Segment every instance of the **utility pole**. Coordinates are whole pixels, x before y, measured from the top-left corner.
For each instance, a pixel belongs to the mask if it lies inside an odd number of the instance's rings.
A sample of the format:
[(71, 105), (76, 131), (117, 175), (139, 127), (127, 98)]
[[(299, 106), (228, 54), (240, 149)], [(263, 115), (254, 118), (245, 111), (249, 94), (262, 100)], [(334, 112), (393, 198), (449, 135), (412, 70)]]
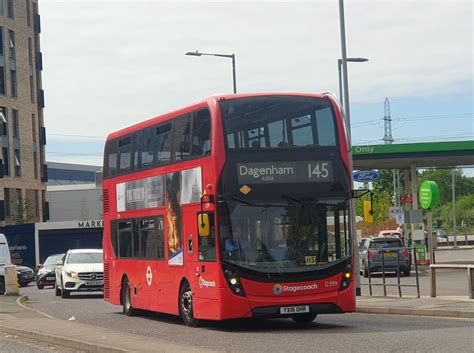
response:
[(456, 224), (455, 202), (455, 168), (453, 168), (452, 171), (452, 211), (453, 225), (454, 245), (455, 246), (457, 246)]

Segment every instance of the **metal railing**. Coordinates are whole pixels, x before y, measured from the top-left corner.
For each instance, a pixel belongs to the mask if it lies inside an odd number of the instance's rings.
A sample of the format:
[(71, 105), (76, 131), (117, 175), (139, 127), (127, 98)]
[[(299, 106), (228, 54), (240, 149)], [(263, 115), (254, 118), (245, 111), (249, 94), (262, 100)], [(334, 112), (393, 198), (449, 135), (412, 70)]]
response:
[[(413, 257), (410, 257), (410, 261), (414, 266), (415, 270), (415, 274), (416, 284), (402, 284), (400, 280), (400, 275), (401, 271), (400, 266), (400, 251), (403, 251), (403, 249), (381, 249), (382, 262), (382, 266), (381, 270), (382, 274), (382, 283), (372, 283), (371, 270), (370, 262), (370, 258), (371, 257), (367, 256), (367, 263), (368, 283), (360, 284), (369, 286), (369, 292), (370, 296), (373, 296), (372, 286), (382, 286), (383, 290), (384, 296), (387, 296), (387, 287), (397, 287), (398, 289), (399, 297), (402, 297), (402, 287), (415, 287), (417, 291), (417, 297), (420, 298), (419, 273), (418, 269), (416, 248), (407, 248), (407, 250), (412, 251)], [(386, 283), (385, 255), (385, 254), (397, 250), (397, 264), (396, 268), (397, 280), (397, 284)]]

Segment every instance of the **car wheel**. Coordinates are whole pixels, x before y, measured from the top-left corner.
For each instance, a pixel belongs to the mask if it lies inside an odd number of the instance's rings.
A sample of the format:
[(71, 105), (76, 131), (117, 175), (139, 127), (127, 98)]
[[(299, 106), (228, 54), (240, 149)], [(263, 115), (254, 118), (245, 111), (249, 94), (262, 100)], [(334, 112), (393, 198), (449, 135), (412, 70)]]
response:
[(61, 291), (58, 287), (57, 283), (55, 283), (55, 288), (54, 286), (55, 290), (55, 296), (59, 296), (61, 295)]
[(44, 289), (44, 284), (38, 283), (37, 284), (37, 288), (40, 290)]
[(182, 319), (186, 326), (196, 327), (200, 324), (200, 320), (194, 318), (193, 305), (193, 300), (192, 291), (190, 286), (188, 282), (185, 282), (181, 287), (180, 292), (179, 307), (179, 311)]
[(366, 268), (364, 268), (363, 274), (364, 278), (368, 278), (368, 269)]
[(408, 277), (412, 274), (411, 273), (410, 269), (405, 270), (403, 272), (404, 276)]
[(133, 316), (136, 314), (136, 310), (132, 307), (131, 300), (131, 288), (128, 279), (125, 279), (123, 284), (122, 291), (122, 298), (123, 314), (127, 316)]
[(317, 314), (313, 313), (305, 313), (307, 314), (303, 314), (295, 315), (291, 317), (297, 324), (306, 325), (307, 325), (313, 322), (317, 316)]
[(64, 288), (64, 284), (62, 280), (61, 281), (61, 297), (64, 298), (69, 298), (70, 296), (70, 291), (69, 291)]
[(19, 282), (19, 286), (21, 287), (25, 287), (28, 286), (29, 282)]

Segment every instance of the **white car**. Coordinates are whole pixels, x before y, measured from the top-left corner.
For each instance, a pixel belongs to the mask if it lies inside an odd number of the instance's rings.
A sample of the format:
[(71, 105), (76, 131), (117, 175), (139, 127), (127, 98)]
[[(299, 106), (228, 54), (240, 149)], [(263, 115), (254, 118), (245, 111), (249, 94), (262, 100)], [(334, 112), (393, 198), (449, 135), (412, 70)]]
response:
[(76, 291), (103, 291), (103, 251), (99, 249), (75, 249), (68, 251), (60, 261), (58, 261), (58, 265), (55, 270), (56, 283), (55, 284), (55, 295), (64, 298), (68, 298), (71, 292)]
[(11, 258), (9, 249), (7, 241), (5, 235), (0, 233), (0, 295), (3, 295), (5, 291), (5, 272), (4, 267), (10, 265), (11, 265)]

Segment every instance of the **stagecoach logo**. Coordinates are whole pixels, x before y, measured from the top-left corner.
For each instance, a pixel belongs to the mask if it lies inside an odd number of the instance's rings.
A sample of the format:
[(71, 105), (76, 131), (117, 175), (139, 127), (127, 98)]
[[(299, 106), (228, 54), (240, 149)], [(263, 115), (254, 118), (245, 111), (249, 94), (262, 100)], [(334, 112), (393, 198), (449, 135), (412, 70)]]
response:
[(273, 291), (275, 295), (279, 295), (282, 294), (283, 290), (283, 286), (280, 284), (275, 284), (273, 287)]
[(216, 285), (215, 281), (208, 281), (203, 278), (204, 277), (199, 277), (199, 286), (200, 288), (209, 287), (215, 287)]
[(284, 292), (290, 292), (295, 293), (299, 291), (316, 290), (318, 287), (317, 283), (311, 283), (313, 284), (303, 285), (296, 285), (292, 286), (288, 285), (275, 284), (273, 287), (273, 293), (276, 295), (280, 295)]
[(150, 266), (148, 266), (146, 272), (146, 280), (148, 285), (151, 286), (153, 277), (152, 271)]

